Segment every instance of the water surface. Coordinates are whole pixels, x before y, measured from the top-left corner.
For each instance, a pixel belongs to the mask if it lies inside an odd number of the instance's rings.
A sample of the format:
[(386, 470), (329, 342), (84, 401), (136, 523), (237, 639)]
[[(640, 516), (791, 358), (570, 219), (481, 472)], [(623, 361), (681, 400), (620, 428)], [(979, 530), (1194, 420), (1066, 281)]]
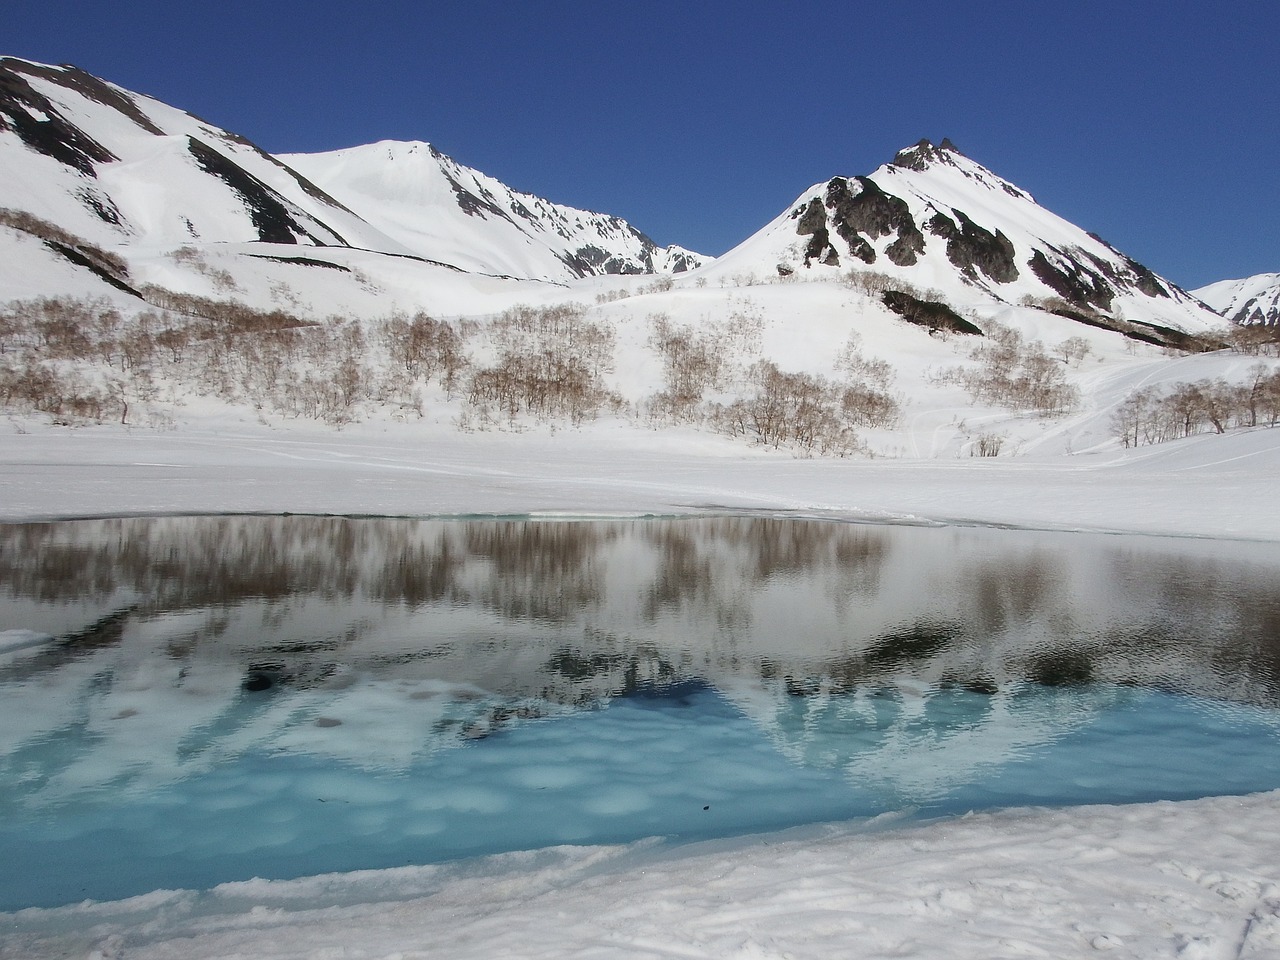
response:
[(652, 835), (691, 839), (883, 814), (922, 818), (1010, 804), (1123, 802), (1249, 792), (1280, 786), (1280, 545), (972, 529), (892, 527), (745, 517), (614, 522), (353, 520), (293, 517), (216, 517), (0, 525), (0, 887), (0, 909), (127, 896), (151, 889), (398, 865), (561, 843), (621, 842)]

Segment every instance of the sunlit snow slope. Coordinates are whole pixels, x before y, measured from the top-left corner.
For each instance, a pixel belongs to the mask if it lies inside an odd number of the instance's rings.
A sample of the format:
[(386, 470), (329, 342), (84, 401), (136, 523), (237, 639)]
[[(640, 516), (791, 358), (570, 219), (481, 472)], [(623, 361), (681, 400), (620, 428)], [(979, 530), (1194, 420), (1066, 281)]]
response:
[(427, 143), (386, 141), (322, 154), (289, 154), (279, 158), (419, 255), (479, 272), (549, 280), (604, 274), (677, 273), (702, 265), (703, 257), (678, 247), (660, 247), (623, 219), (555, 204), (530, 194), (517, 192), (491, 177), (460, 164)]
[(938, 147), (925, 140), (899, 152), (893, 160), (868, 176), (838, 177), (810, 188), (764, 229), (719, 259), (709, 270), (720, 276), (769, 276), (845, 272), (882, 274), (878, 282), (952, 304), (1033, 303), (1092, 326), (1133, 330), (1156, 342), (1176, 341), (1178, 332), (1195, 333), (1221, 326), (1221, 319), (1190, 295), (1096, 237), (1039, 206), (1030, 195), (963, 155), (946, 139)]
[(1196, 296), (1231, 321), (1238, 324), (1251, 324), (1280, 325), (1280, 273), (1266, 273), (1241, 279), (1220, 281), (1193, 291)]
[(243, 242), (352, 248), (426, 260), (469, 271), (559, 282), (596, 273), (677, 272), (702, 263), (698, 255), (676, 248), (661, 248), (619, 218), (584, 212), (511, 191), (499, 182), (460, 165), (424, 144), (380, 144), (322, 156), (292, 158), (336, 185), (358, 208), (346, 206), (281, 159), (272, 157), (242, 137), (148, 97), (131, 92), (70, 66), (48, 66), (11, 57), (0, 62), (0, 208), (31, 214), (93, 244), (154, 251), (186, 244), (202, 245)]

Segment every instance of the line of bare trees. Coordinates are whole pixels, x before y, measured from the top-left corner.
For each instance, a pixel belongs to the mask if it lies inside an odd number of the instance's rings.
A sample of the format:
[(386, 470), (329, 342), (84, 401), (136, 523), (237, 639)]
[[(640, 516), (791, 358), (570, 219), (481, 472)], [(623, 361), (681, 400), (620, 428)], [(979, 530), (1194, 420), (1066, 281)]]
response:
[(1280, 369), (1258, 362), (1249, 368), (1247, 380), (1242, 383), (1230, 383), (1221, 378), (1179, 383), (1168, 387), (1148, 386), (1132, 392), (1117, 407), (1112, 419), (1113, 433), (1126, 448), (1169, 441), (1205, 432), (1223, 433), (1232, 428), (1264, 426), (1273, 427), (1280, 423)]
[[(460, 426), (475, 428), (516, 425), (521, 419), (584, 421), (606, 411), (620, 413), (628, 406), (608, 383), (615, 364), (616, 330), (580, 304), (513, 308), (488, 320), (447, 321), (424, 314), (398, 314), (365, 323), (337, 318), (311, 322), (279, 310), (259, 311), (238, 303), (146, 288), (152, 305), (129, 314), (105, 300), (44, 299), (12, 303), (0, 310), (0, 408), (43, 413), (68, 423), (80, 420), (149, 424), (168, 419), (167, 409), (200, 395), (251, 407), (261, 413), (341, 424), (358, 420), (378, 406), (409, 416), (424, 415), (424, 394), (461, 405)], [(764, 445), (808, 455), (845, 455), (863, 449), (856, 432), (862, 428), (891, 427), (899, 416), (899, 400), (891, 391), (894, 373), (885, 361), (864, 357), (854, 336), (833, 362), (834, 377), (785, 370), (759, 356), (763, 316), (751, 301), (731, 302), (727, 318), (693, 327), (654, 316), (649, 344), (663, 365), (664, 387), (642, 407), (655, 423), (692, 422)]]

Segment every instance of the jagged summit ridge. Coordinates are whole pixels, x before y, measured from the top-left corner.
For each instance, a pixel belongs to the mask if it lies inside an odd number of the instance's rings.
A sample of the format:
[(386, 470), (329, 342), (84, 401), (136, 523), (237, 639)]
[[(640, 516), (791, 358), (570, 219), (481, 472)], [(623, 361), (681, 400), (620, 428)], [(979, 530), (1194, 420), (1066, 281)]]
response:
[[(1221, 322), (1192, 296), (1102, 240), (1039, 206), (1031, 195), (962, 153), (949, 139), (936, 145), (925, 139), (899, 151), (891, 161), (868, 175), (835, 177), (804, 192), (790, 208), (753, 237), (719, 259), (715, 270), (733, 273), (776, 270), (784, 275), (830, 269), (883, 274), (887, 282), (929, 290), (950, 303), (987, 302), (1046, 304), (1081, 321), (1119, 329), (1132, 321), (1175, 331), (1200, 332)], [(1171, 338), (1160, 331), (1150, 334), (1163, 342)]]

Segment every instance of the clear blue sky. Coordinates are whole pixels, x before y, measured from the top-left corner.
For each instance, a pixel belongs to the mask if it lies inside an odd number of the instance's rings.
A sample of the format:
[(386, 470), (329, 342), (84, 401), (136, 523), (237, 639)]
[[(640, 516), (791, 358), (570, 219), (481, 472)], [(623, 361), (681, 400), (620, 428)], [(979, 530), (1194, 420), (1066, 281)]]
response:
[(1011, 0), (879, 0), (875, 2), (519, 2), (348, 2), (10, 0), (5, 12), (0, 53), (77, 66), (243, 134), (271, 152), (319, 151), (385, 139), (420, 139), (514, 187), (560, 202), (621, 215), (658, 240), (718, 255), (764, 225), (810, 184), (838, 175), (868, 173), (910, 142), (949, 137), (968, 155), (1033, 193), (1044, 204), (1186, 287), (1280, 268), (1280, 73), (1276, 66), (1280, 2), (1265, 0), (1126, 2)]

